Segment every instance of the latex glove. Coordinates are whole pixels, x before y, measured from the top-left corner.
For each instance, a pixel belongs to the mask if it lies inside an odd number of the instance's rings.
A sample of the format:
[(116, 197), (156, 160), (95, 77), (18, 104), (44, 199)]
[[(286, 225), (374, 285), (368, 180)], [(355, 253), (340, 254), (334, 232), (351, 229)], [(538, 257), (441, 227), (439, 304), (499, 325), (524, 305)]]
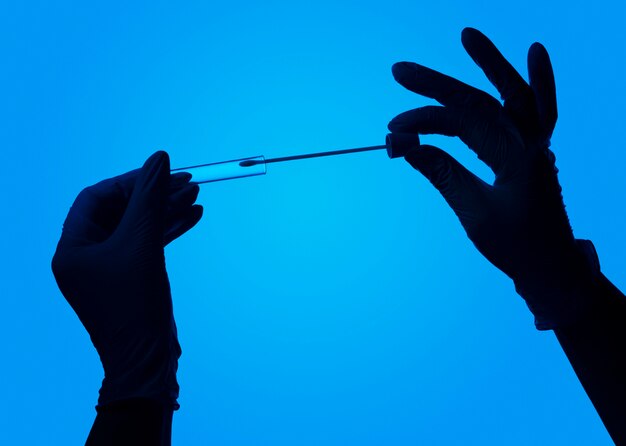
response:
[(178, 359), (181, 353), (173, 314), (170, 287), (165, 265), (164, 246), (193, 227), (202, 216), (202, 207), (194, 204), (199, 190), (197, 185), (189, 184), (190, 174), (170, 175), (169, 156), (164, 152), (157, 152), (148, 159), (142, 168), (117, 177), (105, 180), (83, 190), (72, 205), (64, 224), (62, 234), (52, 261), (52, 269), (60, 289), (88, 332), (101, 360), (105, 374), (98, 402), (99, 407), (115, 401), (137, 398), (149, 398), (177, 408), (178, 384), (176, 378)]
[(496, 179), (493, 184), (486, 183), (469, 171), (447, 153), (433, 146), (423, 145), (407, 153), (405, 159), (429, 179), (440, 192), (456, 214), (470, 239), (481, 253), (493, 264), (513, 279), (517, 290), (534, 314), (537, 329), (550, 329), (575, 321), (589, 305), (589, 289), (599, 268), (592, 242), (575, 240), (563, 203), (553, 151), (549, 150), (550, 141), (557, 119), (557, 107), (554, 75), (547, 51), (539, 42), (532, 45), (528, 53), (529, 85), (516, 71), (486, 36), (474, 29), (467, 28), (462, 31), (462, 43), (468, 53), (500, 93), (503, 103), (486, 93), (438, 72), (414, 63), (402, 62), (394, 65), (392, 71), (396, 81), (413, 92), (436, 100), (443, 106), (426, 106), (400, 114), (389, 123), (389, 130), (396, 132), (457, 136), (493, 170)]

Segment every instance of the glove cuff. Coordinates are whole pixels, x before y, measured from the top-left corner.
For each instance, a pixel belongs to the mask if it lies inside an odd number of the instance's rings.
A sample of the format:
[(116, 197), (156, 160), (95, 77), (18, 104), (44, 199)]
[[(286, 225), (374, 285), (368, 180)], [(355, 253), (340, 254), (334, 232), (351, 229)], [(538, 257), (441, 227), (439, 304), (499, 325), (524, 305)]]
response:
[(128, 350), (125, 350), (122, 359), (118, 358), (114, 361), (109, 357), (107, 361), (100, 355), (105, 370), (105, 374), (99, 394), (97, 409), (107, 406), (118, 401), (123, 401), (133, 399), (145, 399), (155, 401), (176, 411), (179, 407), (177, 400), (179, 393), (179, 387), (176, 375), (178, 368), (178, 360), (182, 352), (175, 333), (170, 336), (158, 337), (144, 337), (133, 343), (127, 341)]
[(526, 281), (515, 281), (515, 286), (517, 293), (524, 298), (535, 319), (535, 325), (538, 330), (552, 330), (573, 324), (589, 311), (592, 306), (600, 272), (600, 265), (597, 253), (592, 242), (588, 240), (576, 239), (572, 256), (565, 260), (563, 267), (540, 280)]

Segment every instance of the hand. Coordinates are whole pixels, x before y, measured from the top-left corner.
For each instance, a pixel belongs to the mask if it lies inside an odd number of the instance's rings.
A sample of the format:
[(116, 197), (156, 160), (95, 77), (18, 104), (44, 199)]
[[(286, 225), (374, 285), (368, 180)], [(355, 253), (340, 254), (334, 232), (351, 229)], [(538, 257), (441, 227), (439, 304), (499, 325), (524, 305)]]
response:
[(539, 42), (531, 46), (528, 55), (529, 84), (519, 75), (488, 38), (475, 29), (465, 28), (462, 34), (462, 43), (468, 53), (500, 93), (503, 103), (486, 93), (438, 72), (414, 63), (402, 62), (394, 65), (392, 70), (396, 81), (413, 92), (436, 100), (443, 106), (427, 106), (408, 111), (397, 116), (389, 123), (389, 130), (393, 132), (457, 136), (493, 170), (496, 179), (493, 184), (486, 183), (469, 171), (447, 153), (433, 146), (423, 145), (406, 154), (405, 159), (437, 188), (458, 217), (471, 241), (489, 261), (509, 276), (535, 316), (536, 328), (549, 329), (574, 321), (587, 305), (581, 289), (588, 287), (595, 273), (586, 258), (597, 261), (592, 244), (575, 240), (563, 203), (553, 151), (549, 150), (550, 141), (557, 119), (556, 89), (552, 67), (547, 51)]
[(202, 207), (194, 204), (199, 190), (197, 185), (189, 184), (190, 174), (169, 175), (169, 156), (164, 152), (157, 152), (148, 159), (142, 168), (88, 187), (79, 194), (68, 214), (57, 249), (52, 261), (52, 269), (61, 291), (82, 322), (99, 354), (105, 373), (98, 406), (125, 399), (146, 398), (177, 406), (178, 386), (176, 379), (177, 361), (181, 352), (177, 337), (168, 278), (165, 266), (164, 246), (193, 227), (202, 217)]

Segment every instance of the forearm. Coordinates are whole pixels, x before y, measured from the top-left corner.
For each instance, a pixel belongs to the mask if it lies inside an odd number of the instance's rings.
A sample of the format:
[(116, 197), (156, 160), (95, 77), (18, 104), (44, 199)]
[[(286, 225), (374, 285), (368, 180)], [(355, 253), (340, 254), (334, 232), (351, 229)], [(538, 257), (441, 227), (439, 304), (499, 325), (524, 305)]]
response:
[(597, 284), (597, 291), (594, 297), (594, 306), (583, 318), (574, 324), (563, 328), (555, 329), (555, 333), (575, 372), (612, 438), (616, 444), (626, 444), (626, 357), (626, 297), (604, 276), (600, 275)]
[(173, 408), (147, 399), (134, 399), (114, 403), (98, 409), (98, 414), (95, 420), (85, 446), (134, 446), (138, 445), (155, 446), (169, 446), (171, 442), (171, 432)]

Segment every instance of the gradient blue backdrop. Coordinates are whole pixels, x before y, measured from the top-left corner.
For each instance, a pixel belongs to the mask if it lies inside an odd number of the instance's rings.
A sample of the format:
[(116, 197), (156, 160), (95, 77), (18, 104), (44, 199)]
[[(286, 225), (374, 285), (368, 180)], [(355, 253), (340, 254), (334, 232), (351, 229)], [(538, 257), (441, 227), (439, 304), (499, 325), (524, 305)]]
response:
[[(349, 2), (318, 0), (314, 2), (3, 2), (0, 11), (0, 131), (3, 161), (1, 290), (3, 350), (0, 369), (3, 391), (0, 419), (1, 444), (52, 445), (82, 444), (90, 428), (102, 372), (88, 336), (56, 288), (49, 265), (66, 211), (83, 186), (137, 167), (156, 149), (167, 149), (175, 166), (257, 155), (275, 156), (382, 143), (388, 120), (403, 110), (430, 103), (395, 84), (389, 70), (394, 61), (414, 60), (496, 93), (459, 44), (463, 26), (474, 26), (488, 34), (525, 76), (526, 50), (533, 41), (542, 41), (551, 53), (557, 78), (560, 118), (553, 141), (568, 209), (577, 236), (594, 240), (606, 275), (625, 289), (624, 134), (624, 7), (622, 1), (428, 1)], [(200, 198), (206, 216), (193, 231), (166, 249), (182, 352), (179, 372), (181, 410), (175, 414), (173, 438), (176, 445), (535, 445), (610, 444), (610, 440), (552, 334), (534, 331), (531, 315), (507, 278), (479, 255), (438, 193), (402, 160), (389, 160), (380, 152), (270, 166), (266, 176), (202, 186)], [(491, 174), (459, 141), (441, 137), (423, 138), (444, 148), (487, 180)]]

